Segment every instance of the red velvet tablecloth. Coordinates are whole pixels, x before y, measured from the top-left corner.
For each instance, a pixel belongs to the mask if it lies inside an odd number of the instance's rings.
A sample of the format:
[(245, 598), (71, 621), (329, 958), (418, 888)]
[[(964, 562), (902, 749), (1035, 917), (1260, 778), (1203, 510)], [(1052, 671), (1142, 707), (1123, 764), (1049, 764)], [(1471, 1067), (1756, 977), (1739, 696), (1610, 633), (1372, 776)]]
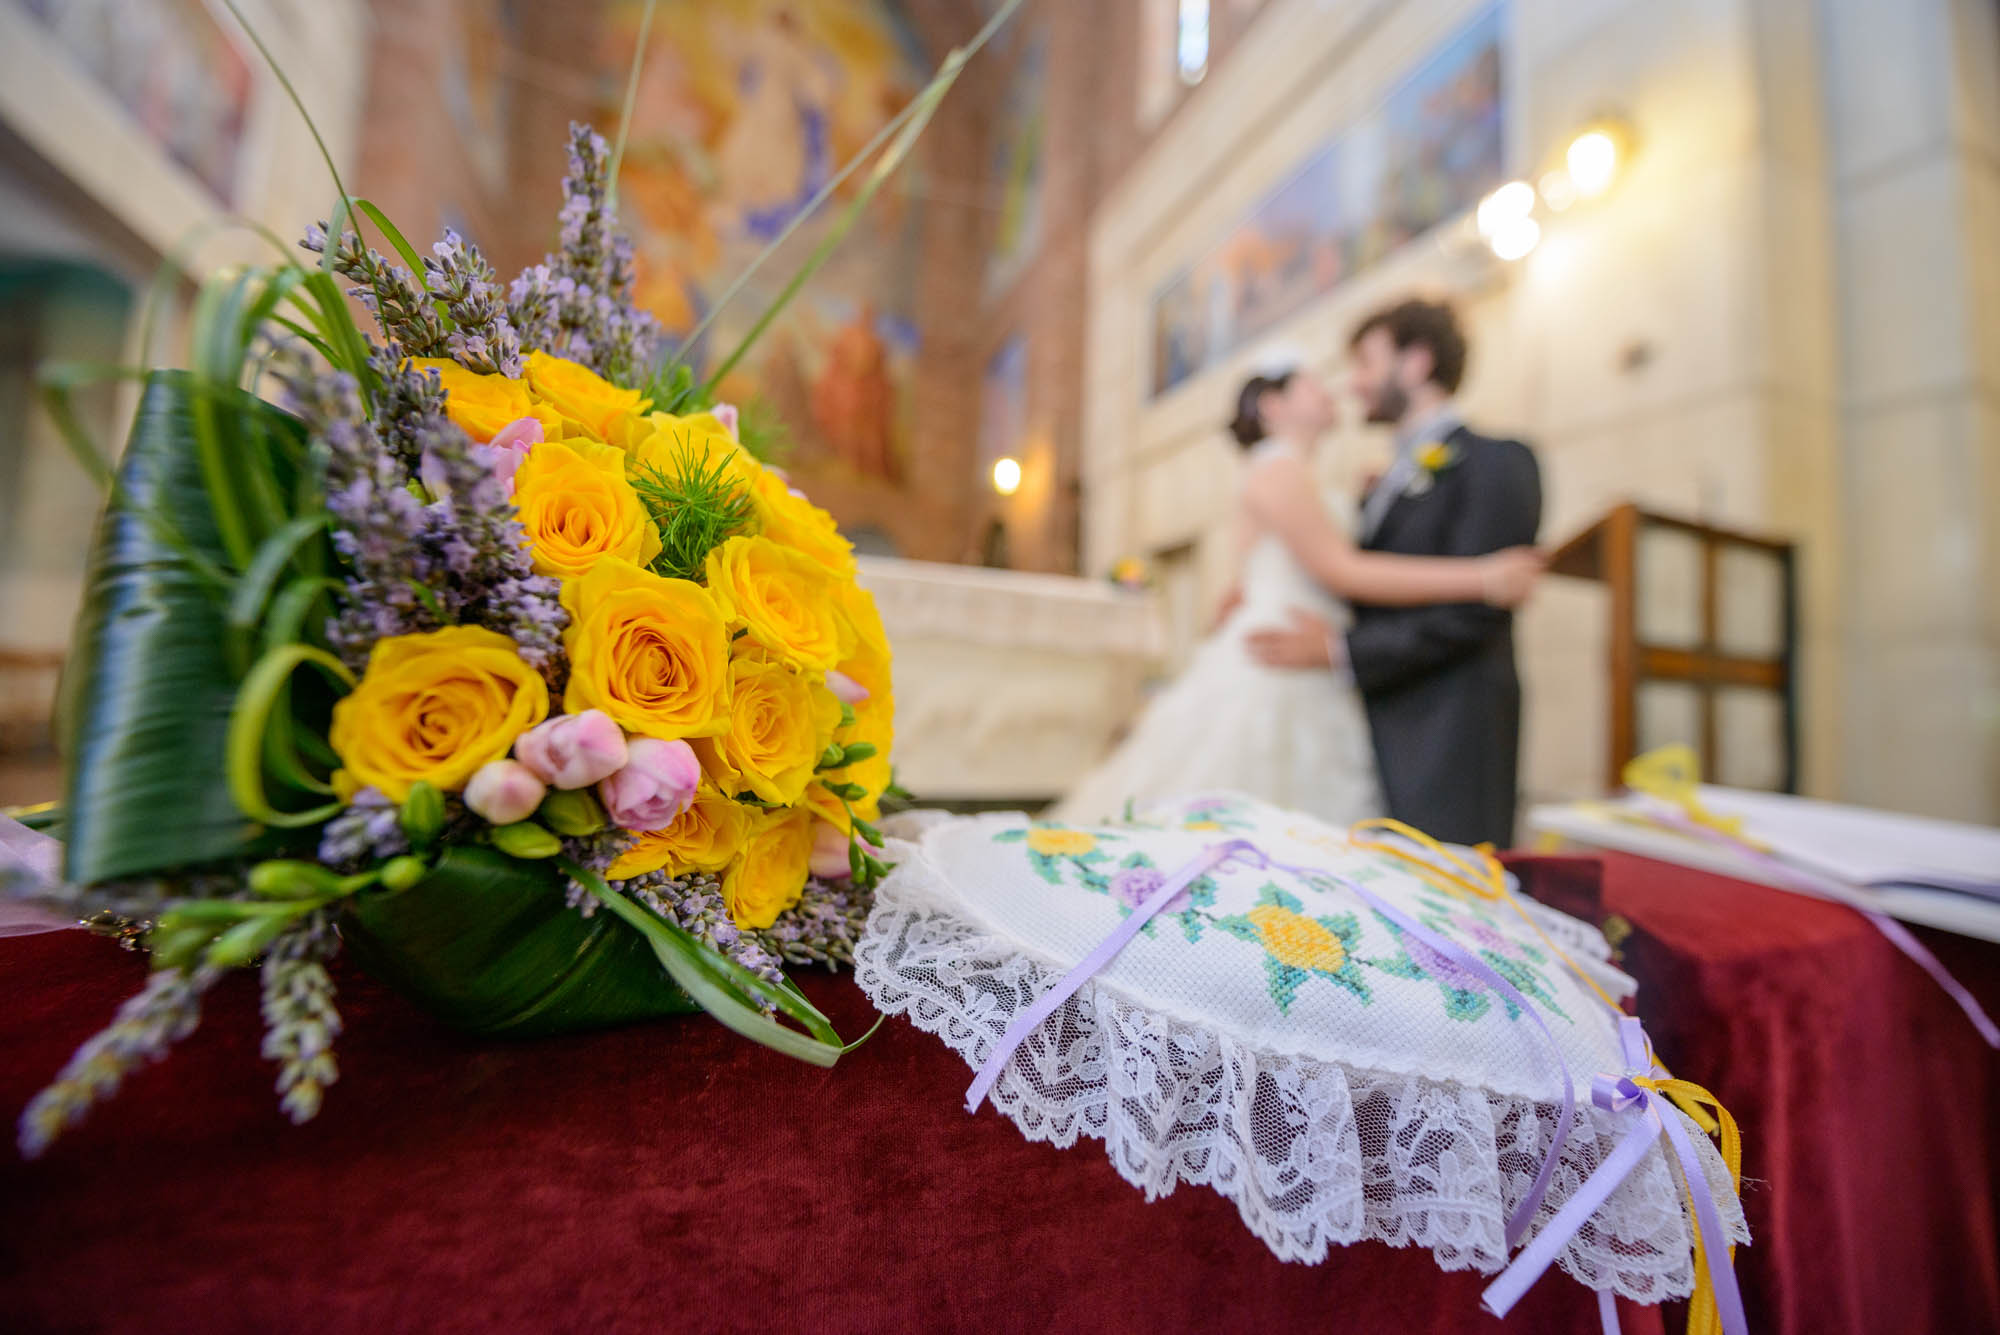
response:
[[(1000, 1114), (960, 1110), (968, 1069), (941, 1044), (897, 1019), (830, 1073), (749, 1046), (701, 1017), (562, 1040), (488, 1044), (454, 1037), (364, 977), (341, 970), (342, 1076), (318, 1122), (293, 1129), (276, 1112), (250, 978), (230, 979), (212, 996), (202, 1030), (34, 1164), (0, 1148), (0, 1330), (499, 1330), (1120, 1331), (1595, 1332), (1595, 1305), (1566, 1275), (1550, 1274), (1504, 1324), (1478, 1312), (1481, 1275), (1439, 1272), (1427, 1252), (1358, 1244), (1313, 1267), (1278, 1263), (1213, 1192), (1186, 1187), (1152, 1205), (1114, 1174), (1096, 1141), (1065, 1152), (1026, 1142)], [(1616, 857), (1600, 903), (1593, 863), (1558, 858), (1522, 865), (1530, 887), (1595, 919), (1614, 911), (1635, 924), (1627, 965), (1642, 977), (1641, 1010), (1676, 1073), (1712, 1086), (1746, 1123), (1755, 1246), (1738, 1254), (1756, 1331), (2000, 1331), (1994, 1223), (1996, 1064), (1924, 978), (1844, 910)], [(0, 1111), (9, 1119), (142, 979), (142, 961), (95, 937), (72, 932), (0, 940)], [(870, 1008), (848, 979), (808, 973), (804, 987), (846, 1034), (865, 1028)], [(1953, 963), (1987, 996), (2000, 973), (1989, 950)], [(1660, 1313), (1627, 1307), (1627, 1332), (1660, 1331)]]
[[(1842, 906), (1629, 855), (1535, 859), (1515, 863), (1543, 900), (1601, 925), (1614, 914), (1632, 927), (1622, 963), (1640, 983), (1636, 1010), (1673, 1073), (1709, 1087), (1738, 1118), (1746, 1138), (1744, 1205), (1755, 1243), (1736, 1258), (1752, 1331), (1787, 1335), (2000, 1332), (2000, 1064), (1953, 1002), (1861, 916)], [(2000, 1015), (2000, 946), (1917, 928), (1919, 935), (1995, 1017)]]

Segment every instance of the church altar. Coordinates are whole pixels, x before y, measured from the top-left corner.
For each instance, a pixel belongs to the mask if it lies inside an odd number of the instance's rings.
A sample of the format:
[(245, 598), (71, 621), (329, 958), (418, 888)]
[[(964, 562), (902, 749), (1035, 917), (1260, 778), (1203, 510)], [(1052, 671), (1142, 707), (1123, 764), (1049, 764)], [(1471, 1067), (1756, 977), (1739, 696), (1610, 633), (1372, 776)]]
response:
[[(1338, 1249), (1318, 1267), (1278, 1263), (1218, 1196), (1190, 1190), (1148, 1205), (1101, 1158), (1027, 1143), (996, 1113), (963, 1114), (964, 1063), (898, 1018), (831, 1072), (803, 1068), (697, 1017), (553, 1041), (483, 1042), (457, 1037), (342, 961), (347, 1063), (321, 1119), (297, 1129), (270, 1115), (267, 1068), (254, 1061), (254, 984), (235, 976), (212, 996), (212, 1017), (169, 1063), (139, 1072), (115, 1117), (92, 1119), (37, 1163), (0, 1159), (0, 1307), (18, 1330), (325, 1330), (656, 1329), (691, 1318), (707, 1329), (936, 1330), (1022, 1325), (1107, 1331), (1311, 1328), (1468, 1333), (1496, 1328), (1477, 1306), (1484, 1276), (1438, 1270), (1424, 1252), (1365, 1244)], [(1603, 859), (1519, 858), (1511, 865), (1535, 897), (1619, 933), (1643, 1018), (1668, 1061), (1737, 1110), (1751, 1138), (1744, 1203), (1758, 1244), (1737, 1253), (1752, 1329), (1789, 1335), (1905, 1329), (2000, 1332), (1999, 1089), (1994, 1059), (1932, 983), (1848, 909), (1614, 853)], [(79, 931), (0, 939), (0, 1103), (14, 1110), (136, 983), (142, 960)], [(1599, 1329), (1589, 1293), (1554, 1275), (1532, 1289), (1506, 1328), (1579, 1334)], [(1931, 942), (1988, 1005), (2000, 1000), (2000, 949), (1941, 936)], [(849, 978), (802, 971), (803, 989), (844, 1031), (865, 1029), (871, 1011)], [(1626, 1331), (1679, 1329), (1676, 1314), (1624, 1306)]]
[(1118, 589), (1103, 580), (861, 556), (859, 580), (873, 595), (896, 652), (897, 721), (895, 755), (901, 782), (921, 799), (932, 801), (1006, 801), (1037, 804), (1060, 793), (1101, 757), (1133, 711), (1144, 674), (1165, 652), (1166, 632), (1156, 599)]

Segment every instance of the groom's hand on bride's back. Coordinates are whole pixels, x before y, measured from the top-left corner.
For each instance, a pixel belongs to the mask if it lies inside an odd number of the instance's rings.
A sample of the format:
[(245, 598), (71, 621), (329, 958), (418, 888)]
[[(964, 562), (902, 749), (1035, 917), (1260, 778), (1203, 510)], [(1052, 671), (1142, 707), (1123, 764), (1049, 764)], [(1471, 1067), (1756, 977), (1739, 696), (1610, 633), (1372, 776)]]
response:
[(1244, 598), (1241, 583), (1230, 585), (1223, 595), (1213, 617), (1211, 630), (1218, 629), (1232, 617), (1242, 604)]
[(1325, 620), (1306, 611), (1292, 609), (1288, 626), (1252, 632), (1247, 639), (1250, 651), (1257, 661), (1268, 667), (1286, 669), (1329, 669), (1344, 659), (1344, 652), (1332, 626)]

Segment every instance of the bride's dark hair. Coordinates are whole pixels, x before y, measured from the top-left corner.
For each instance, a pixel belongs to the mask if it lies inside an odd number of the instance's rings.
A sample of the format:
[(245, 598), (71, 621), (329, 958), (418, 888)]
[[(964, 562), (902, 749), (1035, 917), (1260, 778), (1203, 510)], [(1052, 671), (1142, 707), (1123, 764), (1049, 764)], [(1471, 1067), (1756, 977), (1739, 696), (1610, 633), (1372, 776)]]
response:
[(1286, 389), (1296, 372), (1286, 371), (1275, 376), (1257, 375), (1246, 382), (1239, 394), (1235, 416), (1229, 425), (1229, 430), (1241, 447), (1248, 449), (1264, 439), (1268, 433), (1260, 414), (1260, 403), (1264, 394)]

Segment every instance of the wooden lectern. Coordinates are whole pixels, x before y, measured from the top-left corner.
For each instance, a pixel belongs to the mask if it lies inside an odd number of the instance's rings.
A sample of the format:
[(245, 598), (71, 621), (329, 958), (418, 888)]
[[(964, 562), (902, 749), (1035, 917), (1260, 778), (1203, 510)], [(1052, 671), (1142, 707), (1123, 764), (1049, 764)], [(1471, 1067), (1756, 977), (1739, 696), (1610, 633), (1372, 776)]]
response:
[(1607, 789), (1617, 789), (1624, 764), (1634, 756), (1670, 741), (1696, 746), (1710, 782), (1796, 793), (1798, 777), (1796, 671), (1797, 604), (1794, 544), (1650, 512), (1627, 502), (1555, 549), (1551, 573), (1605, 582), (1610, 597)]

